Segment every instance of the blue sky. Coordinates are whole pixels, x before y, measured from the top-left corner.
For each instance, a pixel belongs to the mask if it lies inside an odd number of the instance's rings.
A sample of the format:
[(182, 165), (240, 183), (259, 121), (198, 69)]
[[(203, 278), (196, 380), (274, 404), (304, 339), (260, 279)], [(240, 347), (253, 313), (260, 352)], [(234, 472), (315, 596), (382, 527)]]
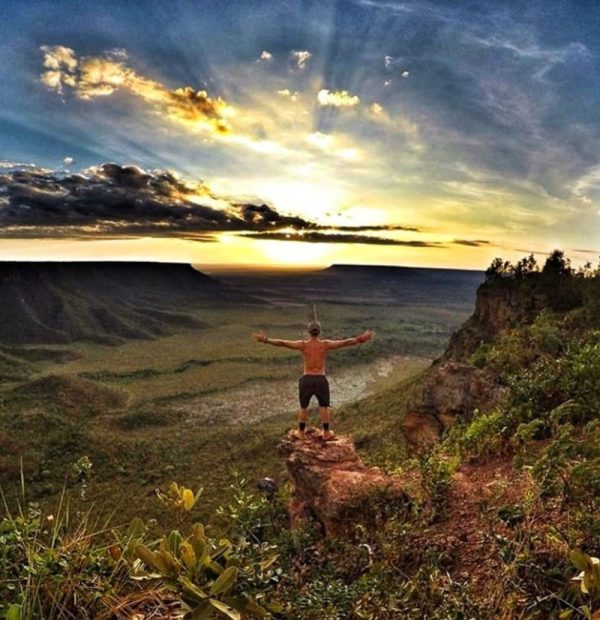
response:
[[(600, 187), (600, 2), (434, 2), (378, 0), (255, 2), (172, 1), (168, 2), (36, 2), (3, 2), (0, 23), (0, 219), (4, 210), (0, 257), (152, 258), (210, 263), (235, 262), (301, 264), (348, 262), (483, 267), (497, 254), (511, 259), (530, 251), (542, 254), (560, 246), (576, 261), (597, 260)], [(156, 200), (146, 191), (134, 197), (134, 187), (100, 165), (106, 162), (138, 167), (145, 186), (164, 191)], [(89, 208), (80, 201), (69, 178), (81, 173), (76, 184), (96, 200), (119, 193), (123, 211)], [(235, 220), (241, 204), (268, 205), (281, 219), (244, 225)], [(232, 215), (233, 225), (210, 226), (195, 205)], [(172, 171), (185, 188), (153, 182), (164, 170)], [(186, 227), (176, 224), (182, 212), (188, 216)]]

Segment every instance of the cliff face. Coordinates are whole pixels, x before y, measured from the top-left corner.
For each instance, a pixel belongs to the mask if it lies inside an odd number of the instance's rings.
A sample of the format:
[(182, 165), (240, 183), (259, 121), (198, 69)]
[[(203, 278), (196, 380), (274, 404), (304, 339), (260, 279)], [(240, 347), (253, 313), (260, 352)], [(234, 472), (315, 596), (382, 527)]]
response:
[(316, 430), (310, 429), (307, 441), (297, 441), (291, 434), (280, 443), (279, 450), (286, 458), (287, 470), (294, 489), (290, 509), (292, 524), (305, 517), (312, 517), (321, 525), (324, 533), (336, 536), (350, 531), (359, 523), (373, 525), (387, 514), (405, 510), (410, 502), (401, 477), (383, 474), (379, 469), (366, 467), (357, 453), (350, 437), (340, 436), (334, 441), (324, 443)]
[(530, 323), (549, 303), (545, 293), (537, 286), (527, 286), (518, 281), (505, 281), (494, 283), (483, 283), (477, 291), (474, 313), (452, 336), (448, 348), (443, 357), (444, 359), (465, 360), (476, 350), (481, 343), (492, 341), (502, 330), (520, 323)]
[(504, 330), (518, 324), (531, 323), (542, 310), (550, 305), (547, 291), (538, 278), (525, 281), (507, 280), (481, 284), (477, 292), (474, 314), (452, 336), (448, 347), (443, 356), (434, 362), (416, 394), (409, 402), (407, 413), (402, 423), (404, 434), (413, 445), (425, 444), (436, 440), (441, 432), (451, 424), (456, 417), (469, 416), (475, 408), (486, 409), (499, 402), (507, 394), (507, 388), (500, 383), (497, 376), (485, 368), (481, 369), (469, 363), (469, 359), (481, 344), (491, 342)]

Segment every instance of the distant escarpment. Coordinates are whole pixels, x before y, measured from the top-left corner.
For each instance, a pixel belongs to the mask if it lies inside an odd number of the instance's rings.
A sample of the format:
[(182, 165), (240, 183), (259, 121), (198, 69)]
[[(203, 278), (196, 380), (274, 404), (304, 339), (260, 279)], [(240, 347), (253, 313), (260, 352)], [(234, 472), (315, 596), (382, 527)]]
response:
[(110, 344), (133, 338), (149, 338), (172, 331), (176, 326), (202, 327), (203, 323), (186, 312), (201, 304), (234, 299), (234, 295), (228, 287), (184, 264), (98, 262), (64, 263), (5, 262), (0, 264), (0, 343), (12, 345), (35, 344), (58, 344), (84, 340)]
[(493, 348), (503, 336), (511, 330), (530, 325), (545, 311), (560, 316), (583, 307), (592, 290), (599, 284), (599, 277), (573, 270), (560, 252), (554, 252), (540, 271), (531, 256), (515, 266), (496, 260), (487, 271), (485, 281), (478, 287), (473, 315), (451, 336), (448, 347), (442, 357), (436, 360), (425, 374), (415, 395), (409, 400), (403, 429), (409, 441), (415, 444), (427, 443), (433, 440), (458, 417), (469, 417), (475, 409), (484, 410), (492, 408), (504, 398), (508, 391), (497, 365), (490, 363), (483, 352)]

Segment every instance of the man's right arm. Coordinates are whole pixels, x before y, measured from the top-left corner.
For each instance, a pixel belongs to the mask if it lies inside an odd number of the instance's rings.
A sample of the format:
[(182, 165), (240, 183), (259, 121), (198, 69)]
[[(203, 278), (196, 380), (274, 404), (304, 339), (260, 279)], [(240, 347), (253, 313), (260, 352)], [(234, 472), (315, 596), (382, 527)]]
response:
[(264, 333), (260, 333), (255, 335), (255, 339), (259, 342), (275, 346), (279, 346), (298, 350), (302, 349), (304, 345), (304, 341), (300, 340), (296, 341), (277, 339), (268, 338)]

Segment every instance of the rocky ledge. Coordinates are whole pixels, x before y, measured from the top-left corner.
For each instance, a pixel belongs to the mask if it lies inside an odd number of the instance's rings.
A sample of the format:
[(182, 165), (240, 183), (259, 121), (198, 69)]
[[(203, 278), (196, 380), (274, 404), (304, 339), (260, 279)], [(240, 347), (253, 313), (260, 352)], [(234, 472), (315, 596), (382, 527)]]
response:
[(469, 419), (476, 407), (486, 411), (496, 405), (507, 395), (507, 387), (499, 384), (496, 376), (488, 371), (477, 368), (470, 364), (454, 360), (435, 362), (407, 402), (407, 411), (402, 423), (403, 434), (412, 446), (422, 446), (434, 443), (438, 440), (441, 433), (453, 423), (456, 418)]
[(286, 466), (293, 488), (290, 510), (292, 525), (304, 518), (313, 518), (321, 525), (324, 535), (342, 536), (354, 530), (357, 524), (371, 526), (407, 510), (410, 505), (410, 499), (404, 488), (403, 480), (400, 476), (384, 474), (378, 467), (367, 467), (360, 458), (350, 437), (338, 436), (335, 440), (325, 442), (316, 428), (307, 431), (307, 439), (303, 441), (294, 438), (291, 433), (280, 443), (279, 450), (286, 458)]

